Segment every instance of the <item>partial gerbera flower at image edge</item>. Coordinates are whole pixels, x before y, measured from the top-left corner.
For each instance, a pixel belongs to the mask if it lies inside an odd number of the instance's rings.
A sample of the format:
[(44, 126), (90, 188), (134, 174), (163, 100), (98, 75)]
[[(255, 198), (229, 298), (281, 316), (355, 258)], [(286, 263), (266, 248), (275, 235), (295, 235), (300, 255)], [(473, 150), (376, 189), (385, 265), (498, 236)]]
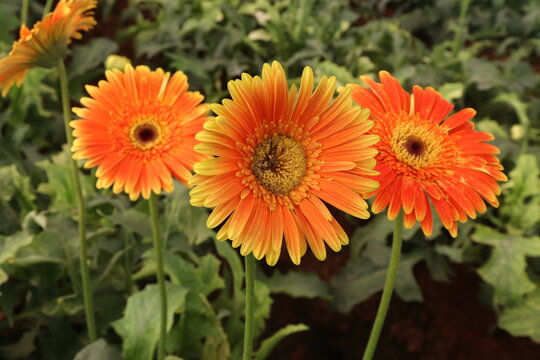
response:
[(425, 235), (431, 235), (433, 228), (432, 206), (452, 236), (456, 238), (458, 231), (457, 222), (466, 222), (468, 218), (476, 219), (476, 214), (486, 212), (485, 202), (495, 207), (499, 205), (497, 197), (501, 191), (497, 181), (508, 180), (496, 155), (500, 150), (495, 146), (486, 142), (494, 139), (491, 134), (475, 130), (471, 120), (477, 112), (468, 107), (449, 116), (454, 106), (431, 87), (423, 88), (414, 85), (411, 94), (404, 90), (398, 81), (386, 71), (380, 71), (380, 83), (364, 76), (363, 80), (369, 88), (358, 85), (348, 85), (352, 90), (353, 100), (362, 107), (369, 109), (374, 125), (368, 133), (378, 135), (381, 140), (375, 146), (379, 151), (376, 169), (380, 174), (372, 177), (381, 183), (380, 188), (367, 194), (368, 198), (374, 196), (372, 208), (373, 213), (379, 213), (388, 208), (388, 218), (392, 220), (403, 210), (405, 227), (411, 228), (418, 220)]
[(265, 257), (268, 264), (273, 265), (278, 261), (284, 242), (292, 262), (298, 264), (309, 246), (316, 257), (322, 261), (326, 256), (326, 245), (338, 252), (344, 244), (348, 244), (348, 236), (326, 206), (323, 201), (353, 216), (364, 219), (370, 217), (362, 193), (374, 191), (379, 184), (366, 175), (376, 176), (374, 155), (378, 152), (371, 146), (378, 141), (378, 136), (365, 134), (374, 125), (368, 118), (368, 112), (353, 104), (348, 89), (335, 98), (335, 78), (323, 77), (313, 93), (314, 77), (309, 66), (304, 69), (299, 90), (294, 85), (289, 88), (283, 68), (277, 61), (263, 66), (262, 77), (243, 74), (240, 80), (229, 81), (228, 88), (232, 99), (227, 99), (211, 108), (218, 115), (206, 122), (203, 130), (195, 136), (201, 142), (194, 149), (212, 157), (194, 165), (195, 174), (189, 182), (195, 187), (190, 191), (192, 205), (214, 208), (206, 223), (211, 229), (223, 223), (217, 235), (218, 240), (232, 240), (232, 247), (239, 247), (242, 255), (252, 253), (258, 259)]
[(72, 39), (78, 39), (82, 38), (81, 31), (89, 31), (96, 23), (92, 11), (96, 6), (98, 0), (60, 0), (53, 11), (35, 24), (32, 29), (28, 29), (24, 23), (21, 27), (18, 41), (14, 42), (12, 49), (8, 55), (0, 60), (0, 89), (3, 97), (14, 84), (20, 86), (29, 70), (34, 67), (41, 67), (50, 68), (56, 66), (59, 60), (64, 58), (67, 54), (68, 46)]
[(74, 141), (72, 149), (74, 159), (86, 159), (85, 168), (97, 167), (97, 188), (113, 188), (114, 193), (127, 192), (131, 200), (135, 200), (141, 195), (147, 200), (152, 192), (158, 194), (163, 190), (169, 192), (173, 190), (173, 177), (187, 185), (193, 165), (208, 157), (193, 150), (196, 143), (195, 134), (201, 130), (209, 109), (208, 105), (202, 103), (204, 97), (198, 92), (187, 91), (189, 86), (187, 76), (182, 72), (178, 71), (172, 74), (159, 69), (152, 71), (146, 66), (133, 67), (128, 63), (123, 71), (111, 70), (105, 72), (106, 79), (99, 82), (97, 87), (87, 85), (86, 89), (90, 96), (80, 99), (84, 107), (72, 109), (81, 119), (72, 121)]

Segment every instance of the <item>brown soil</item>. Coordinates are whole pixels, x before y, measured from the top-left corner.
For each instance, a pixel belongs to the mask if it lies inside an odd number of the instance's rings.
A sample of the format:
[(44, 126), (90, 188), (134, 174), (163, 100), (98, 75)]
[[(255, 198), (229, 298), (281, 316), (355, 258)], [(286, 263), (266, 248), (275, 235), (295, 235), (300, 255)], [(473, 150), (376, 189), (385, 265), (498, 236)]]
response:
[[(540, 345), (527, 338), (516, 338), (505, 332), (496, 328), (496, 316), (493, 310), (478, 301), (481, 280), (474, 272), (462, 265), (453, 265), (454, 273), (449, 283), (438, 282), (432, 279), (424, 263), (415, 266), (415, 276), (422, 290), (424, 301), (406, 303), (394, 295), (375, 357), (379, 360), (417, 360), (484, 360), (505, 360), (510, 359), (529, 360), (540, 359)], [(285, 325), (293, 323), (304, 323), (310, 326), (310, 331), (293, 335), (283, 340), (268, 358), (275, 359), (298, 360), (320, 360), (361, 359), (380, 298), (380, 293), (357, 305), (349, 314), (342, 314), (332, 309), (331, 304), (321, 299), (292, 298), (285, 295), (276, 295), (266, 332), (263, 336), (267, 336)]]

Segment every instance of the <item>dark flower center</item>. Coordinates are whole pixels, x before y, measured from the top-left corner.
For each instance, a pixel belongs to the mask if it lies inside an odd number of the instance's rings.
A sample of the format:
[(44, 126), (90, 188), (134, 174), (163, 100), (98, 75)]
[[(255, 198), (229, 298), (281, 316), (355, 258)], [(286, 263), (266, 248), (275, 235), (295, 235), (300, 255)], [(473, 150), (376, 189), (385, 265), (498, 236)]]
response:
[(424, 143), (419, 140), (414, 138), (411, 138), (406, 141), (405, 146), (406, 149), (410, 155), (417, 156), (422, 156), (423, 153), (425, 148)]
[(137, 140), (144, 144), (152, 142), (158, 137), (158, 133), (156, 128), (152, 125), (148, 124), (143, 124), (145, 125), (141, 125), (135, 129), (135, 136)]

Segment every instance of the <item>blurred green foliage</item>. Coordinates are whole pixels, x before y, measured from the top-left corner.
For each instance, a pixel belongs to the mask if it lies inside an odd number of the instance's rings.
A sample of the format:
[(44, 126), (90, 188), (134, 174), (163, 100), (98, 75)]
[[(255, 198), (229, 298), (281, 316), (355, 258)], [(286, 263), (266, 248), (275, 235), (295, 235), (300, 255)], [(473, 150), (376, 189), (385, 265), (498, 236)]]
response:
[[(114, 52), (131, 58), (134, 63), (187, 72), (192, 90), (199, 90), (213, 103), (227, 96), (227, 80), (238, 78), (244, 72), (258, 75), (263, 63), (276, 59), (284, 64), (293, 83), (299, 79), (303, 66), (312, 66), (317, 76), (335, 75), (339, 85), (359, 81), (359, 75), (375, 76), (378, 70), (390, 70), (408, 89), (413, 83), (437, 88), (460, 109), (468, 106), (477, 109), (476, 128), (493, 133), (510, 180), (503, 187), (501, 206), (460, 227), (460, 237), (453, 239), (437, 225), (433, 235), (426, 240), (417, 227), (405, 232), (405, 247), (395, 292), (406, 301), (422, 301), (422, 294), (411, 271), (418, 262), (425, 262), (435, 279), (443, 281), (451, 277), (450, 263), (457, 262), (475, 269), (492, 292), (488, 302), (498, 313), (498, 326), (517, 336), (529, 336), (540, 342), (540, 187), (539, 173), (540, 145), (540, 2), (533, 0), (482, 0), (471, 2), (462, 23), (459, 19), (461, 2), (441, 0), (385, 1), (231, 0), (101, 0), (97, 14), (98, 26), (73, 46), (68, 66), (72, 104), (77, 105), (86, 85), (103, 79), (104, 59)], [(119, 359), (150, 359), (156, 343), (156, 307), (155, 266), (152, 258), (147, 205), (143, 202), (132, 203), (124, 196), (96, 190), (93, 173), (85, 170), (83, 178), (89, 225), (90, 265), (100, 339), (87, 345), (84, 327), (73, 192), (68, 177), (63, 130), (55, 71), (33, 68), (21, 88), (13, 88), (0, 105), (0, 359)], [(207, 211), (189, 206), (186, 188), (177, 183), (174, 192), (163, 199), (161, 225), (167, 240), (165, 257), (169, 297), (167, 351), (184, 359), (236, 359), (240, 357), (243, 332), (243, 268), (239, 254), (226, 243), (212, 241), (214, 233), (205, 227)], [(350, 261), (327, 283), (313, 273), (298, 272), (259, 274), (256, 298), (256, 333), (261, 335), (272, 304), (272, 293), (284, 293), (294, 297), (320, 298), (332, 303), (336, 310), (346, 312), (382, 288), (390, 247), (391, 224), (382, 214), (363, 225), (347, 217), (351, 231)], [(7, 54), (17, 34), (20, 0), (0, 2), (0, 54)], [(262, 343), (256, 359), (265, 359), (283, 336), (307, 329), (301, 324), (282, 329)], [(29, 20), (38, 21), (42, 10), (42, 1), (32, 0)]]

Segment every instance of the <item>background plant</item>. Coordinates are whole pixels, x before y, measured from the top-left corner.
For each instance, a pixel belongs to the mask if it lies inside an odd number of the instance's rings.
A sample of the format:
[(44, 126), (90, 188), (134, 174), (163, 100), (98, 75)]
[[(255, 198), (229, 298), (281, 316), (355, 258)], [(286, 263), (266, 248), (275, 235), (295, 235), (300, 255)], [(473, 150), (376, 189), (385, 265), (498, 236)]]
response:
[[(226, 92), (226, 81), (246, 72), (257, 74), (263, 63), (277, 58), (287, 67), (288, 76), (298, 79), (304, 66), (312, 66), (318, 76), (335, 75), (341, 85), (386, 68), (408, 88), (413, 84), (436, 87), (459, 108), (470, 106), (478, 110), (476, 127), (493, 133), (510, 181), (504, 186), (500, 209), (490, 209), (477, 220), (461, 226), (459, 237), (453, 241), (445, 231), (436, 230), (427, 242), (415, 228), (405, 232), (404, 252), (398, 273), (396, 292), (405, 301), (423, 301), (412, 269), (423, 261), (434, 278), (442, 281), (452, 279), (451, 263), (461, 263), (477, 272), (484, 281), (483, 301), (496, 311), (498, 326), (516, 336), (528, 336), (540, 342), (540, 238), (539, 142), (540, 138), (540, 6), (537, 1), (472, 1), (462, 24), (459, 20), (461, 4), (457, 1), (324, 1), (284, 0), (280, 1), (198, 0), (105, 0), (100, 2), (97, 28), (72, 48), (68, 68), (71, 102), (76, 105), (86, 83), (96, 83), (103, 75), (103, 62), (109, 54), (117, 53), (130, 57), (134, 63), (185, 71), (190, 77), (191, 89), (202, 91), (210, 101), (220, 101)], [(78, 261), (75, 197), (69, 178), (69, 165), (62, 149), (64, 134), (55, 71), (33, 68), (22, 87), (13, 89), (0, 103), (0, 359), (63, 359), (120, 358), (148, 359), (157, 340), (157, 294), (148, 211), (144, 203), (132, 204), (126, 197), (95, 189), (95, 178), (88, 171), (82, 179), (87, 203), (90, 266), (100, 340), (90, 345), (86, 343)], [(164, 259), (170, 297), (168, 316), (173, 319), (166, 350), (185, 359), (238, 359), (242, 344), (243, 274), (240, 255), (227, 244), (217, 243), (205, 224), (207, 212), (188, 205), (187, 190), (178, 184), (174, 193), (163, 198), (160, 221), (167, 243)], [(328, 281), (322, 281), (315, 273), (259, 268), (256, 299), (256, 333), (263, 334), (275, 294), (322, 299), (344, 314), (382, 288), (388, 256), (391, 224), (381, 215), (364, 224), (347, 217), (351, 239), (348, 262)], [(0, 2), (0, 53), (9, 50), (19, 25), (21, 1), (11, 0)], [(261, 360), (278, 340), (291, 332), (307, 329), (299, 325), (286, 328), (267, 342), (255, 341)], [(45, 1), (32, 0), (29, 7), (29, 23), (40, 18)]]

